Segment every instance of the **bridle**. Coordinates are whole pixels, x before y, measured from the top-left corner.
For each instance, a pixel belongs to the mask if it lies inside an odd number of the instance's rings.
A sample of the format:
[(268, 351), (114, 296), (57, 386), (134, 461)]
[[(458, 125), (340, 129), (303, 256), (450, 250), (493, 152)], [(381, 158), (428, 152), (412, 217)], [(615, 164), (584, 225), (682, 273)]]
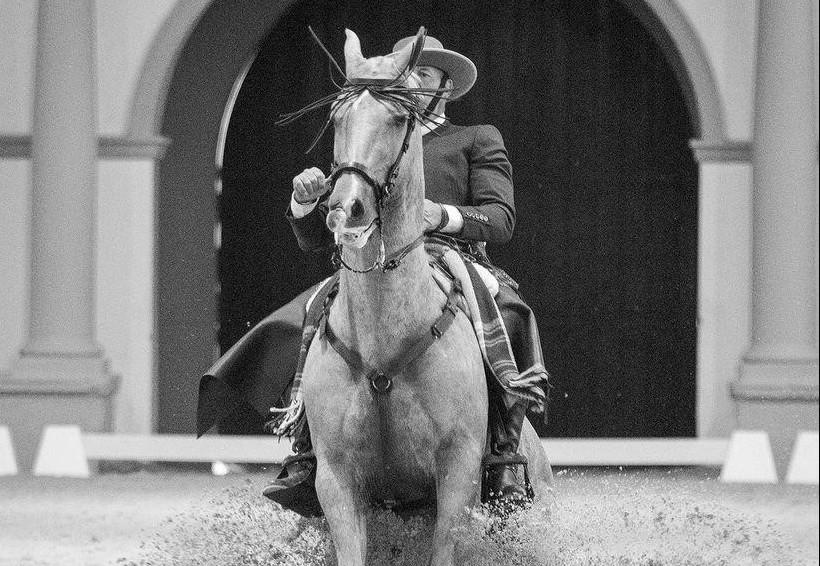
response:
[[(377, 208), (379, 213), (373, 222), (379, 227), (380, 249), (379, 256), (369, 268), (361, 270), (352, 267), (344, 261), (342, 244), (337, 242), (332, 261), (336, 267), (342, 267), (355, 273), (368, 273), (376, 269), (386, 272), (397, 268), (405, 257), (416, 247), (422, 244), (424, 240), (423, 234), (387, 258), (385, 256), (385, 248), (380, 225), (381, 213), (384, 209), (385, 201), (391, 197), (396, 180), (399, 174), (402, 161), (409, 149), (411, 138), (415, 128), (417, 117), (411, 112), (406, 119), (406, 131), (398, 155), (388, 170), (384, 181), (380, 183), (376, 180), (368, 165), (355, 161), (346, 161), (339, 163), (334, 162), (331, 167), (331, 172), (328, 180), (332, 191), (341, 174), (348, 173), (358, 175), (373, 189)], [(349, 81), (351, 85), (363, 85), (368, 90), (395, 83), (395, 79), (353, 79)]]
[[(409, 114), (406, 119), (406, 132), (398, 154), (388, 171), (383, 184), (376, 181), (369, 168), (363, 163), (352, 161), (332, 164), (329, 181), (332, 188), (342, 173), (349, 172), (357, 174), (373, 188), (377, 204), (380, 208), (383, 200), (389, 198), (399, 172), (400, 165), (409, 148), (410, 140), (416, 124), (416, 118), (413, 114)], [(375, 88), (393, 83), (395, 79), (350, 79), (350, 85), (366, 85), (369, 91), (371, 86)]]
[[(380, 223), (385, 201), (391, 196), (401, 163), (409, 148), (410, 140), (417, 121), (432, 130), (424, 121), (425, 118), (438, 117), (432, 110), (435, 102), (442, 98), (449, 89), (443, 87), (447, 81), (443, 79), (437, 89), (410, 87), (403, 84), (417, 64), (423, 48), (426, 31), (421, 27), (406, 66), (394, 78), (386, 79), (348, 77), (309, 25), (310, 34), (328, 57), (331, 79), (339, 91), (321, 98), (299, 110), (282, 115), (276, 124), (283, 125), (298, 119), (308, 113), (329, 105), (339, 107), (338, 103), (352, 99), (367, 91), (375, 98), (394, 102), (405, 108), (408, 112), (405, 136), (399, 152), (382, 183), (378, 182), (368, 167), (360, 162), (352, 161), (332, 164), (329, 179), (332, 190), (341, 175), (347, 173), (358, 175), (373, 189), (379, 213), (367, 230), (375, 224), (379, 229), (380, 250), (378, 259), (367, 269), (359, 270), (347, 265), (342, 256), (342, 245), (337, 243), (332, 259), (333, 265), (338, 269), (342, 267), (356, 273), (368, 273), (378, 268), (385, 272), (396, 269), (410, 252), (424, 242), (423, 234), (387, 258)], [(314, 148), (332, 121), (335, 108), (308, 149), (308, 153)], [(432, 98), (426, 109), (420, 105), (416, 95), (428, 95)], [(347, 81), (341, 86), (333, 77), (334, 70)]]

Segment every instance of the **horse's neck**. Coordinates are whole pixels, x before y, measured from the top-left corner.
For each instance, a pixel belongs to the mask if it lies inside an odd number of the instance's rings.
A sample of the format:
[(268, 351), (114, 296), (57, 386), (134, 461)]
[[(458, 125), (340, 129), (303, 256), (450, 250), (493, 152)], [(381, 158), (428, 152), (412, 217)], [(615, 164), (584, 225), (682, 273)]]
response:
[(346, 272), (342, 275), (337, 305), (340, 310), (333, 313), (341, 316), (331, 318), (331, 324), (347, 342), (373, 364), (385, 364), (405, 351), (429, 326), (440, 312), (424, 249), (419, 247), (409, 254), (398, 268), (386, 273), (358, 274)]
[[(332, 324), (347, 341), (373, 363), (385, 363), (397, 355), (436, 319), (440, 311), (440, 294), (431, 276), (426, 251), (419, 245), (407, 255), (396, 269), (385, 272), (377, 269), (365, 274), (343, 270), (340, 282), (337, 316), (331, 319)], [(423, 173), (419, 164), (413, 164), (406, 183), (421, 183), (408, 190), (410, 201), (393, 209), (382, 218), (382, 229), (388, 256), (414, 241), (421, 234), (423, 225)], [(370, 263), (378, 251), (378, 237), (374, 235), (368, 245), (360, 251), (345, 250), (345, 254), (352, 253), (360, 266)], [(397, 196), (409, 188), (405, 186), (396, 188)]]

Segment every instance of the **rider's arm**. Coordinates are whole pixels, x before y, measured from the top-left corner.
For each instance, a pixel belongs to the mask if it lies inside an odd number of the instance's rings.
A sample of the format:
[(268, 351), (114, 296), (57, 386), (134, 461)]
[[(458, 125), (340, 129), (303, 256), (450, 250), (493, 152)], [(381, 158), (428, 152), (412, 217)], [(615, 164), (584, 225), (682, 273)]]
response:
[(294, 194), (292, 194), (290, 205), (290, 212), (294, 218), (303, 218), (315, 209), (319, 200), (318, 198), (314, 201), (306, 203), (301, 203), (297, 201)]
[(494, 243), (505, 243), (512, 237), (515, 221), (515, 211), (513, 193), (512, 170), (500, 132), (494, 126), (487, 125), (476, 127), (476, 134), (470, 152), (470, 170), (469, 183), (470, 205), (456, 206), (462, 218), (463, 225), (458, 235), (464, 239)]
[(291, 226), (300, 248), (305, 251), (323, 251), (334, 243), (333, 235), (327, 228), (325, 221), (327, 213), (326, 197), (319, 199), (311, 205), (301, 205), (297, 203), (295, 208), (293, 197), (287, 211), (286, 216)]

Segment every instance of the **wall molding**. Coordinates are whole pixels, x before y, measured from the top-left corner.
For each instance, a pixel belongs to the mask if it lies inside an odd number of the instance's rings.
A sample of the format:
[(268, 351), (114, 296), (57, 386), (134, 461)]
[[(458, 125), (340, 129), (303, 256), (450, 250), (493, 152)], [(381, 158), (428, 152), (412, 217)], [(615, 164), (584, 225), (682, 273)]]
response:
[(698, 163), (751, 163), (752, 159), (752, 142), (741, 140), (722, 140), (694, 139), (689, 142)]
[(747, 383), (740, 381), (730, 383), (731, 396), (737, 401), (782, 402), (798, 402), (817, 403), (820, 399), (820, 389), (816, 383), (798, 383), (794, 382), (780, 383)]
[[(137, 160), (150, 159), (158, 160), (162, 158), (170, 142), (167, 138), (159, 136), (151, 136), (136, 138), (128, 136), (123, 137), (117, 136), (99, 136), (98, 141), (98, 157), (102, 159), (133, 159)], [(32, 155), (32, 140), (30, 135), (8, 134), (0, 134), (0, 159), (30, 159)]]

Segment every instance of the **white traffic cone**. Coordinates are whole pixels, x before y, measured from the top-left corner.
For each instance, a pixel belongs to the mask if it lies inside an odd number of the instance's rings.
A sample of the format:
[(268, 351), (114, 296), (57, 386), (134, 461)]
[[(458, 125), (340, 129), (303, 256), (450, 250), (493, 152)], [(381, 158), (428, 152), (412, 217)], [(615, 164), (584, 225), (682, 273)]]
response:
[(791, 484), (803, 484), (818, 485), (818, 477), (820, 473), (818, 469), (818, 460), (820, 453), (818, 431), (801, 431), (796, 438), (787, 475), (787, 482)]
[(739, 431), (733, 431), (720, 478), (721, 482), (748, 483), (778, 483), (778, 477), (768, 434), (764, 431)]
[(91, 475), (82, 439), (82, 433), (80, 427), (75, 425), (47, 425), (44, 429), (35, 461), (33, 472), (35, 476), (44, 476), (87, 478)]
[(10, 432), (7, 426), (0, 426), (0, 476), (11, 476), (18, 474), (18, 469)]

